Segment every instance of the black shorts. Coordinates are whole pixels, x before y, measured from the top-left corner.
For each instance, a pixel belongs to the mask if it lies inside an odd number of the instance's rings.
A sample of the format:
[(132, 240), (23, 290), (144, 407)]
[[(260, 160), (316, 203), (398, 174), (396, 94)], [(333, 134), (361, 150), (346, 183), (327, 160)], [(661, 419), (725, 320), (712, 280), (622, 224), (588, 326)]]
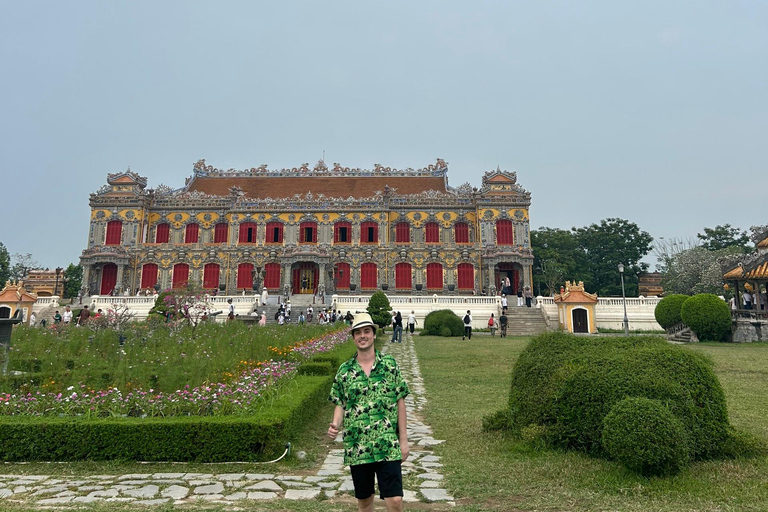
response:
[(384, 461), (350, 466), (355, 492), (356, 499), (366, 499), (373, 495), (375, 491), (374, 486), (374, 475), (378, 480), (379, 491), (381, 499), (392, 497), (403, 496), (401, 461)]

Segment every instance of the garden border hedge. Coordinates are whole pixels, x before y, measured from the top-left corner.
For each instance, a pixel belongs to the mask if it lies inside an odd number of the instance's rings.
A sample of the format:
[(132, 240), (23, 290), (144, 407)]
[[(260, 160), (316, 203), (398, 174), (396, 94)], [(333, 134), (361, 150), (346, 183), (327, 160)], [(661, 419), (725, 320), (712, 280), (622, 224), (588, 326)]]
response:
[(0, 461), (47, 461), (114, 460), (198, 462), (266, 461), (278, 457), (285, 450), (285, 443), (294, 439), (326, 402), (335, 373), (339, 365), (355, 353), (356, 348), (352, 342), (348, 342), (327, 353), (317, 354), (309, 359), (279, 394), (255, 415), (199, 416), (156, 418), (109, 418), (0, 416)]

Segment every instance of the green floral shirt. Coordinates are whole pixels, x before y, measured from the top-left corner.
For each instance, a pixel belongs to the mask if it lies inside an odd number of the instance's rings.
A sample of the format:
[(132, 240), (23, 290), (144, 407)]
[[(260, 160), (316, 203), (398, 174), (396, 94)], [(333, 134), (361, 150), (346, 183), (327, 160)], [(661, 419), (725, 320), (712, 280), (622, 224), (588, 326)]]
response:
[(383, 355), (377, 350), (375, 354), (375, 360), (369, 376), (366, 375), (355, 356), (341, 365), (335, 377), (331, 390), (329, 400), (344, 409), (344, 462), (348, 465), (356, 465), (382, 461), (402, 460), (397, 430), (397, 401), (409, 395), (409, 388), (401, 375), (394, 358), (389, 355)]

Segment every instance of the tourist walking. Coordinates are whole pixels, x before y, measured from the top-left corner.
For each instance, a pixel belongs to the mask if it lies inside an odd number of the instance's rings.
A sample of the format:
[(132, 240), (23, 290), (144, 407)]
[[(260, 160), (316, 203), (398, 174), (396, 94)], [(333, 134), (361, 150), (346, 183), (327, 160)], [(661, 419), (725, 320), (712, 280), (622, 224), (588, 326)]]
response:
[(488, 326), (490, 330), (491, 334), (493, 338), (497, 329), (497, 326), (495, 318), (493, 313), (492, 312), (488, 321)]
[(413, 335), (415, 328), (416, 323), (417, 323), (415, 315), (415, 311), (412, 310), (408, 318), (407, 323), (411, 335)]
[(525, 302), (527, 307), (530, 308), (532, 304), (532, 292), (530, 288), (531, 287), (526, 286), (525, 289), (524, 294)]
[(262, 311), (262, 313), (259, 321), (259, 325), (261, 326), (265, 326), (266, 324), (266, 311)]
[(85, 305), (78, 316), (78, 323), (81, 327), (82, 326), (86, 325), (90, 318), (91, 314), (90, 310), (88, 305)]
[(66, 306), (65, 310), (62, 316), (62, 322), (67, 325), (71, 323), (73, 316), (73, 314), (69, 305), (67, 306)]
[(504, 313), (507, 311), (508, 307), (508, 302), (507, 298), (505, 294), (503, 294), (501, 299), (502, 313)]
[(517, 305), (518, 307), (522, 307), (524, 303), (523, 300), (523, 294), (522, 289), (518, 288), (517, 293)]
[(234, 311), (235, 313), (235, 310), (232, 299), (230, 297), (228, 300), (227, 298), (228, 308), (228, 320), (234, 320), (235, 316)]
[(58, 310), (56, 310), (54, 316), (53, 315), (54, 324), (58, 324), (62, 322), (62, 316)]
[(402, 342), (402, 334), (403, 328), (402, 315), (398, 310), (393, 318), (393, 336), (391, 342), (395, 342), (400, 343)]
[(375, 494), (374, 481), (378, 479), (380, 497), (384, 500), (387, 512), (398, 512), (403, 510), (402, 470), (401, 465), (409, 456), (407, 433), (407, 418), (404, 398), (409, 394), (409, 387), (402, 377), (396, 361), (391, 355), (384, 355), (374, 348), (376, 327), (368, 313), (358, 313), (354, 318), (351, 334), (357, 349), (355, 356), (341, 364), (334, 379), (329, 398), (336, 406), (327, 432), (328, 438), (335, 439), (340, 432), (344, 431), (344, 465), (349, 464), (359, 511), (372, 511)]
[(500, 329), (500, 336), (502, 337), (506, 337), (507, 335), (508, 319), (507, 315), (503, 312), (499, 319)]
[(461, 340), (467, 338), (471, 341), (472, 333), (472, 318), (470, 310), (467, 310), (466, 314), (463, 319), (464, 329), (464, 335)]

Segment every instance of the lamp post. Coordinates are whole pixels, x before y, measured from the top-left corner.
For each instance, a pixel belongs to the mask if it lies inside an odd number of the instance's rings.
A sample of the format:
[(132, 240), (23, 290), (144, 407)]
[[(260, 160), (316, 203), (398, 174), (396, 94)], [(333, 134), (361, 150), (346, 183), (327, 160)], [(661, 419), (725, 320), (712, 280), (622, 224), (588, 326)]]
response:
[(59, 279), (63, 270), (62, 267), (58, 267), (55, 269), (55, 273), (56, 277), (54, 291), (53, 295), (58, 297), (58, 289)]
[(626, 305), (626, 300), (624, 284), (624, 265), (620, 263), (618, 266), (618, 270), (620, 274), (621, 280), (622, 293), (624, 314), (623, 321), (624, 331), (625, 335), (628, 335), (628, 319)]

